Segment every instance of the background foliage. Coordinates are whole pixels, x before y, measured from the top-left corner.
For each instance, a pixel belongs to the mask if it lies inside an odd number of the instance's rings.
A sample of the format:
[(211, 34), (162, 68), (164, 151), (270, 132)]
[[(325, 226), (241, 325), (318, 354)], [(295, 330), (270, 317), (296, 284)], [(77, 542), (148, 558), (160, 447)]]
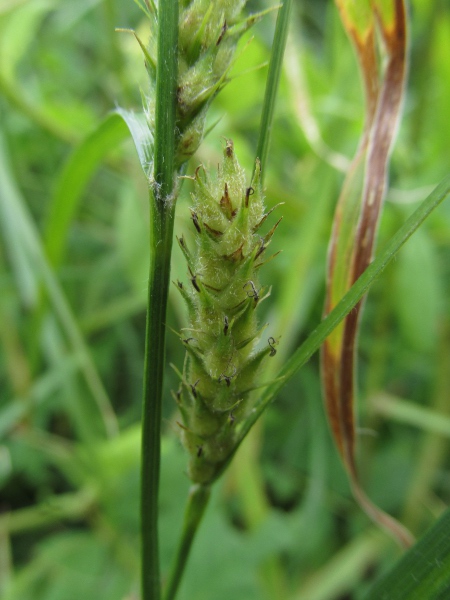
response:
[[(135, 28), (146, 40), (146, 26), (135, 3), (109, 0), (4, 0), (0, 7), (0, 334), (3, 350), (0, 359), (0, 597), (9, 600), (131, 598), (137, 595), (139, 560), (138, 523), (139, 434), (148, 251), (147, 187), (124, 126), (106, 115), (114, 106), (138, 107), (145, 74), (140, 50), (132, 35), (114, 33), (115, 26)], [(179, 599), (316, 599), (361, 598), (371, 582), (398, 557), (398, 549), (371, 525), (354, 502), (329, 435), (322, 406), (317, 359), (312, 360), (285, 389), (240, 450), (232, 466), (216, 488), (195, 545)], [(450, 207), (444, 204), (410, 240), (368, 297), (360, 341), (359, 381), (360, 459), (363, 484), (373, 499), (420, 535), (446, 507), (450, 490), (447, 444), (450, 433), (449, 263)], [(320, 320), (324, 296), (324, 265), (333, 212), (346, 166), (358, 143), (364, 111), (356, 61), (332, 1), (299, 3), (294, 12), (265, 182), (268, 207), (284, 201), (283, 219), (271, 247), (283, 251), (261, 276), (272, 287), (271, 300), (262, 305), (272, 335), (282, 335), (276, 359), (278, 366)], [(450, 103), (450, 10), (445, 2), (410, 2), (410, 72), (403, 119), (391, 163), (390, 185), (379, 237), (380, 248), (448, 169), (448, 107)], [(211, 125), (220, 119), (189, 166), (189, 173), (201, 162), (214, 167), (223, 149), (221, 136), (232, 137), (241, 163), (251, 174), (266, 70), (254, 68), (268, 59), (275, 18), (267, 16), (255, 29), (233, 72), (238, 76), (220, 95), (208, 114)], [(175, 373), (168, 366), (165, 398), (161, 506), (162, 570), (166, 574), (179, 534), (187, 490), (186, 459), (178, 443), (175, 406), (169, 391), (178, 387)], [(181, 328), (186, 319), (177, 293), (171, 295), (168, 321), (168, 361), (181, 367), (184, 350), (169, 328)], [(190, 235), (190, 182), (185, 182), (177, 211), (175, 233)], [(173, 279), (186, 280), (185, 263), (178, 248), (174, 248)], [(252, 11), (266, 6), (255, 0), (248, 4)]]

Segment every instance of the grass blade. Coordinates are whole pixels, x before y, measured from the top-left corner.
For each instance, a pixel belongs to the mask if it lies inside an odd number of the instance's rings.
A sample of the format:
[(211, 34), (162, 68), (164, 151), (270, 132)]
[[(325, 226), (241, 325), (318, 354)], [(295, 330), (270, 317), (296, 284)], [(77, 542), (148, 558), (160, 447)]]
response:
[(264, 410), (270, 404), (287, 381), (296, 374), (321, 346), (326, 339), (346, 316), (358, 303), (373, 283), (380, 275), (411, 236), (425, 220), (446, 198), (450, 193), (450, 175), (448, 175), (423, 202), (392, 238), (383, 251), (379, 254), (338, 303), (334, 309), (329, 313), (301, 346), (295, 352), (280, 371), (277, 378), (267, 389), (256, 406), (254, 411), (242, 427), (242, 440)]
[(262, 176), (263, 181), (265, 170), (270, 140), (276, 98), (282, 67), (282, 63), (287, 39), (292, 2), (292, 0), (284, 0), (283, 4), (279, 10), (277, 20), (269, 67), (260, 126), (256, 156), (260, 160)]
[(0, 220), (3, 227), (8, 227), (12, 223), (15, 238), (27, 257), (30, 264), (33, 268), (33, 272), (39, 274), (64, 332), (67, 337), (75, 355), (79, 361), (80, 367), (89, 389), (101, 415), (104, 427), (108, 435), (112, 436), (116, 434), (118, 430), (117, 420), (109, 399), (69, 305), (48, 262), (37, 230), (22, 198), (11, 176), (7, 166), (6, 151), (0, 138), (0, 180), (2, 184), (0, 188)]
[(397, 563), (379, 582), (375, 584), (363, 600), (377, 600), (385, 598), (392, 600), (403, 600), (442, 599), (447, 598), (450, 587), (450, 510), (447, 510), (444, 514), (433, 526)]
[(107, 154), (128, 136), (127, 128), (120, 117), (116, 114), (111, 114), (100, 123), (98, 127), (79, 144), (67, 162), (57, 182), (55, 191), (50, 204), (49, 214), (45, 234), (45, 245), (48, 258), (51, 264), (58, 267), (63, 260), (68, 231), (70, 225), (78, 207), (84, 191), (89, 181)]

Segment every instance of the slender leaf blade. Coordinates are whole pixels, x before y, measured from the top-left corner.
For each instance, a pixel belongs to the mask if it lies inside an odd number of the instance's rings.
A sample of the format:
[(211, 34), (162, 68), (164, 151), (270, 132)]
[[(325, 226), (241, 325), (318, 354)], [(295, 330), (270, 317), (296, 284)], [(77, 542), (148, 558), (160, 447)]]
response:
[(450, 193), (450, 174), (444, 179), (422, 203), (397, 232), (390, 241), (333, 309), (316, 328), (307, 339), (293, 354), (280, 371), (277, 378), (268, 386), (246, 421), (241, 425), (241, 441), (243, 439), (262, 413), (275, 398), (281, 389), (311, 358), (331, 333), (364, 296), (371, 286), (397, 254), (400, 249), (433, 211), (445, 200)]
[(116, 416), (107, 393), (103, 385), (72, 311), (64, 294), (47, 259), (40, 237), (32, 218), (8, 167), (6, 146), (0, 136), (0, 161), (3, 176), (0, 189), (0, 226), (6, 218), (14, 223), (14, 234), (23, 250), (33, 273), (41, 278), (45, 289), (63, 330), (80, 364), (80, 368), (101, 416), (107, 435), (112, 436), (117, 435), (118, 427)]
[(422, 600), (426, 598), (432, 600), (444, 600), (449, 597), (450, 591), (450, 510), (447, 510), (425, 535), (415, 544), (379, 582), (375, 584), (363, 600)]
[(69, 227), (75, 215), (87, 185), (101, 163), (110, 152), (127, 137), (128, 131), (122, 119), (116, 114), (111, 114), (102, 121), (76, 148), (63, 169), (59, 178), (51, 201), (45, 234), (45, 248), (50, 263), (56, 267), (60, 265), (64, 256)]
[(275, 106), (276, 97), (278, 89), (289, 26), (292, 0), (284, 0), (282, 7), (279, 9), (275, 32), (270, 61), (260, 126), (256, 158), (260, 159), (262, 179), (264, 176), (269, 146)]

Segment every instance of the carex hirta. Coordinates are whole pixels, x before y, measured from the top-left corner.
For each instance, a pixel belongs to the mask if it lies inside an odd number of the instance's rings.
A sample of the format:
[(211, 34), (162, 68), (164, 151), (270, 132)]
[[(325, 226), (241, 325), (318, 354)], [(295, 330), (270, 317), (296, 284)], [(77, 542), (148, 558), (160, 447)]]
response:
[(261, 337), (266, 327), (258, 328), (256, 309), (269, 292), (260, 286), (258, 274), (261, 266), (266, 260), (265, 252), (279, 221), (264, 235), (260, 235), (260, 228), (270, 213), (265, 213), (260, 178), (260, 167), (257, 161), (251, 187), (246, 186), (245, 175), (236, 158), (232, 142), (228, 140), (225, 145), (223, 161), (218, 167), (217, 177), (211, 178), (202, 166), (197, 169), (194, 178), (193, 204), (191, 212), (195, 242), (188, 245), (183, 235), (178, 241), (187, 262), (188, 282), (176, 284), (188, 307), (190, 325), (182, 331), (180, 336), (186, 349), (186, 356), (179, 389), (175, 395), (183, 421), (180, 425), (183, 443), (190, 456), (188, 472), (191, 479), (198, 483), (210, 483), (221, 473), (242, 439), (243, 426), (254, 405), (256, 389), (261, 387), (261, 368), (266, 357), (275, 355), (276, 340), (272, 337)]

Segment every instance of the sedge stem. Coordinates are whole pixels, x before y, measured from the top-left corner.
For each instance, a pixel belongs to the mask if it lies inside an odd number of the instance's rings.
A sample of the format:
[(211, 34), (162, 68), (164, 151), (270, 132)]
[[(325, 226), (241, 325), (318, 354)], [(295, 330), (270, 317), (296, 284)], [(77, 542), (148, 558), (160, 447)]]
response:
[(186, 566), (192, 544), (208, 503), (210, 496), (210, 487), (202, 484), (195, 484), (191, 488), (186, 509), (183, 530), (177, 553), (169, 579), (166, 594), (163, 600), (174, 600)]
[(159, 563), (158, 524), (158, 503), (160, 460), (161, 411), (165, 350), (165, 330), (176, 194), (175, 134), (177, 74), (178, 6), (178, 0), (165, 0), (159, 4), (158, 17), (158, 53), (156, 80), (155, 132), (154, 168), (153, 179), (150, 183), (150, 260), (148, 292), (148, 302), (145, 341), (144, 387), (142, 427), (141, 504), (141, 523), (142, 563), (141, 570), (142, 600), (160, 600), (161, 594)]

